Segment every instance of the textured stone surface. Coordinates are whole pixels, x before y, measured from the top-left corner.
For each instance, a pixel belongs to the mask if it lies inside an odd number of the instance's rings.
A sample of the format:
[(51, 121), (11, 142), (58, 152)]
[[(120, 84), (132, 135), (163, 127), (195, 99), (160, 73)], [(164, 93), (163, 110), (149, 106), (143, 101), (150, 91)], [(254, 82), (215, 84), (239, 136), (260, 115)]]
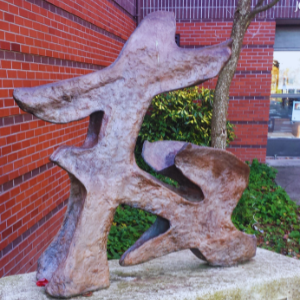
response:
[[(183, 148), (174, 155), (167, 151), (164, 155), (168, 157), (173, 155), (173, 163), (167, 171), (173, 170), (172, 174), (184, 174), (179, 178), (181, 187), (177, 190), (170, 188), (138, 168), (134, 158), (135, 143), (145, 114), (151, 102), (152, 97), (163, 92), (198, 84), (217, 75), (231, 55), (231, 41), (212, 47), (197, 49), (180, 49), (175, 43), (174, 39), (176, 26), (173, 13), (157, 12), (147, 16), (129, 39), (115, 63), (103, 70), (81, 77), (39, 87), (18, 89), (14, 90), (14, 98), (22, 109), (50, 122), (64, 123), (80, 119), (90, 115), (90, 123), (86, 140), (81, 147), (61, 147), (52, 154), (51, 160), (68, 171), (71, 182), (71, 190), (67, 212), (61, 229), (52, 243), (39, 259), (37, 279), (48, 278), (47, 292), (52, 296), (68, 297), (86, 292), (109, 287), (109, 273), (106, 251), (107, 238), (116, 208), (119, 204), (123, 203), (149, 211), (159, 216), (153, 227), (130, 249), (122, 257), (121, 264), (126, 265), (141, 263), (171, 252), (189, 248), (199, 257), (214, 265), (230, 265), (247, 260), (255, 255), (256, 239), (236, 230), (230, 220), (231, 213), (247, 184), (249, 170), (247, 166), (231, 154), (218, 150), (182, 144)], [(170, 142), (161, 145), (158, 149), (167, 149)], [(160, 150), (156, 155), (161, 156)]]
[[(190, 248), (196, 256), (207, 261), (212, 265), (218, 265), (227, 266), (250, 259), (255, 255), (256, 245), (256, 238), (245, 234), (237, 230), (231, 222), (231, 215), (248, 183), (249, 167), (229, 152), (205, 147), (201, 147), (183, 142), (163, 141), (152, 143), (146, 142), (143, 149), (143, 156), (146, 162), (156, 170), (178, 181), (180, 185), (177, 189), (169, 187), (173, 192), (182, 197), (181, 199), (172, 198), (161, 203), (159, 215), (170, 221), (170, 229), (162, 225), (163, 219), (158, 218), (155, 224), (129, 249), (125, 252), (120, 261), (122, 265), (132, 265), (179, 250)], [(153, 195), (153, 207), (157, 206), (157, 196), (162, 193), (159, 188), (155, 188), (158, 194), (154, 195), (152, 191), (148, 193)], [(162, 230), (157, 229), (158, 225)]]
[[(187, 250), (171, 254), (141, 265), (123, 268), (119, 266), (118, 261), (109, 261), (111, 285), (108, 289), (94, 292), (92, 297), (88, 298), (83, 297), (73, 298), (80, 300), (88, 299), (93, 300), (225, 300), (300, 300), (300, 261), (257, 248), (257, 255), (249, 262), (231, 268), (211, 267), (199, 260)], [(8, 277), (0, 279), (0, 300), (44, 300), (53, 299), (45, 294), (45, 289), (35, 286), (35, 273)]]

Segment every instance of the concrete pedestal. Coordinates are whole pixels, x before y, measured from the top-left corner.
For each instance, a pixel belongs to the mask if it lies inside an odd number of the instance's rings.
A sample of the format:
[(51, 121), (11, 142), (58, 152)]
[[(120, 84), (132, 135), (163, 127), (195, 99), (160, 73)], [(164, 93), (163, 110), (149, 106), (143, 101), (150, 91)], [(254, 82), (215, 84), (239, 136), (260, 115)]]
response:
[[(189, 250), (171, 254), (144, 264), (132, 267), (120, 267), (117, 261), (109, 261), (111, 282), (110, 288), (96, 292), (90, 298), (78, 297), (73, 299), (82, 300), (86, 299), (95, 300), (221, 300), (300, 300), (300, 261), (264, 250), (258, 248), (256, 257), (249, 262), (238, 266), (229, 268), (211, 267), (194, 256)], [(35, 285), (35, 272), (30, 274), (18, 275), (0, 279), (0, 300), (43, 300), (54, 299), (45, 294), (45, 289)]]

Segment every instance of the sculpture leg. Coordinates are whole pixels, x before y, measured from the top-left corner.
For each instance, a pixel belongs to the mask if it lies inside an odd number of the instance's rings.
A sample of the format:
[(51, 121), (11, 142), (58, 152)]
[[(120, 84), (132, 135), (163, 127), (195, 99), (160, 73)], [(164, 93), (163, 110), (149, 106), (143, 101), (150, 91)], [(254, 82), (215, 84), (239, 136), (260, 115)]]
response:
[[(143, 154), (146, 162), (156, 170), (160, 172), (168, 171), (169, 176), (183, 183), (183, 188), (178, 191), (174, 188), (170, 189), (147, 174), (137, 171), (130, 181), (131, 194), (127, 196), (127, 201), (136, 202), (135, 206), (152, 212), (169, 221), (169, 226), (153, 226), (129, 249), (125, 252), (120, 261), (122, 265), (133, 265), (182, 249), (190, 248), (195, 255), (213, 265), (228, 266), (251, 259), (256, 253), (256, 240), (255, 236), (248, 235), (237, 230), (232, 223), (231, 216), (233, 210), (247, 185), (249, 173), (249, 167), (234, 156), (224, 151), (187, 144), (183, 146), (177, 142), (157, 142), (155, 143), (146, 143), (143, 149)], [(178, 171), (182, 172), (182, 177), (178, 177)], [(142, 201), (137, 202), (137, 195)], [(173, 168), (175, 162), (177, 170)], [(150, 206), (146, 201), (151, 201)], [(189, 180), (194, 184), (189, 184)]]
[(203, 239), (197, 248), (192, 249), (192, 252), (198, 257), (207, 261), (210, 265), (223, 266), (231, 266), (249, 260), (256, 255), (256, 238), (254, 235), (250, 235), (240, 232), (233, 228), (231, 231), (223, 232), (223, 236), (219, 238), (213, 238), (207, 240)]
[[(165, 219), (158, 216), (154, 224), (140, 237), (138, 241), (123, 254), (119, 261), (122, 266), (138, 264), (162, 255), (167, 254), (171, 251), (176, 251), (176, 245), (173, 245), (172, 241), (169, 237), (173, 235), (169, 230), (170, 226), (169, 221)], [(144, 257), (145, 254), (148, 257)], [(134, 250), (138, 249), (138, 251)]]
[(115, 210), (117, 206), (105, 194), (101, 195), (88, 191), (86, 199), (75, 230), (73, 236), (70, 247), (65, 259), (59, 266), (54, 273), (46, 289), (49, 294), (56, 297), (69, 297), (89, 291), (93, 291), (101, 288), (105, 288), (109, 286), (109, 271), (106, 250), (107, 239), (112, 222)]
[(61, 228), (52, 242), (38, 260), (37, 279), (38, 280), (46, 278), (49, 282), (53, 274), (60, 264), (66, 257), (78, 220), (86, 195), (86, 191), (84, 187), (73, 175), (69, 174), (70, 179), (71, 183), (70, 194), (67, 211)]

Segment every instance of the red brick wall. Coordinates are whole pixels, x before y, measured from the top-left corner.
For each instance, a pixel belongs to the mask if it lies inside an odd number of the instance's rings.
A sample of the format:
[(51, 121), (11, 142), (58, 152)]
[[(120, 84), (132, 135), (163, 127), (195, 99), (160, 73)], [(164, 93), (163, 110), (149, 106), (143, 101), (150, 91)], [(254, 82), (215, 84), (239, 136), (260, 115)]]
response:
[(37, 259), (47, 246), (61, 225), (69, 192), (69, 180), (66, 172), (50, 163), (48, 158), (59, 145), (81, 145), (86, 135), (88, 119), (64, 125), (56, 125), (45, 122), (21, 111), (16, 105), (12, 97), (13, 90), (18, 87), (31, 87), (86, 74), (109, 65), (115, 60), (127, 39), (135, 28), (135, 21), (128, 12), (115, 2), (110, 0), (68, 0), (64, 1), (52, 0), (0, 0), (0, 277), (8, 275), (33, 271), (36, 267)]
[[(266, 155), (269, 110), (269, 103), (271, 80), (271, 73), (273, 57), (273, 48), (275, 36), (275, 22), (253, 22), (250, 26), (244, 39), (243, 47), (235, 76), (231, 85), (230, 92), (229, 107), (228, 118), (236, 125), (235, 130), (237, 137), (230, 145), (227, 150), (233, 153), (243, 160), (251, 160), (257, 158), (264, 163)], [(207, 23), (177, 23), (177, 33), (180, 34), (180, 44), (182, 47), (191, 48), (211, 45), (223, 42), (230, 37), (232, 22), (209, 22)], [(214, 79), (204, 84), (205, 87), (214, 88), (218, 80)]]

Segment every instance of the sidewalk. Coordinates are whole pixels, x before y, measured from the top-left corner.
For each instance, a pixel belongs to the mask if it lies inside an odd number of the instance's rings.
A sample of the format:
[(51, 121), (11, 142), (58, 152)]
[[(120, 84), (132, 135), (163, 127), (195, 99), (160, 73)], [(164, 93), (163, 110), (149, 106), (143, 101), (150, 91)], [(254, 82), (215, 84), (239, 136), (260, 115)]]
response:
[(300, 206), (300, 159), (278, 159), (267, 159), (266, 162), (269, 166), (273, 167), (278, 170), (276, 178), (276, 183), (286, 190), (291, 199), (295, 201)]

